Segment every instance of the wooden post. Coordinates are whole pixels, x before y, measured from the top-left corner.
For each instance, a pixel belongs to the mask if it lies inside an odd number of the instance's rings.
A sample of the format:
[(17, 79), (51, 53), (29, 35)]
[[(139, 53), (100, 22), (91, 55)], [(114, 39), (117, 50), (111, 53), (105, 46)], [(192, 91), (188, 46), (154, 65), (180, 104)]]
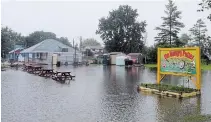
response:
[(160, 71), (160, 59), (161, 61), (160, 54), (160, 48), (158, 48), (157, 51), (157, 84), (160, 84), (160, 78), (161, 80)]
[(196, 73), (197, 71), (196, 76), (197, 74), (196, 79), (196, 85), (198, 86), (196, 86), (199, 91), (201, 88), (201, 65), (200, 67), (201, 63), (201, 58), (200, 54), (200, 50), (199, 46), (196, 50), (197, 54), (198, 59), (197, 57), (196, 61), (197, 59), (196, 64)]

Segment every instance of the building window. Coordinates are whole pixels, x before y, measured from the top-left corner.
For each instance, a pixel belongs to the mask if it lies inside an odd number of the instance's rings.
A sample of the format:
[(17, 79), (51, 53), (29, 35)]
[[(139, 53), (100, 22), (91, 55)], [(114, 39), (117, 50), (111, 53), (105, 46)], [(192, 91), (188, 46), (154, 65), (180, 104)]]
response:
[(68, 52), (68, 48), (62, 48), (62, 52)]
[(39, 58), (40, 58), (40, 53), (37, 53), (36, 57)]
[(47, 59), (47, 53), (40, 53), (40, 59), (43, 60)]

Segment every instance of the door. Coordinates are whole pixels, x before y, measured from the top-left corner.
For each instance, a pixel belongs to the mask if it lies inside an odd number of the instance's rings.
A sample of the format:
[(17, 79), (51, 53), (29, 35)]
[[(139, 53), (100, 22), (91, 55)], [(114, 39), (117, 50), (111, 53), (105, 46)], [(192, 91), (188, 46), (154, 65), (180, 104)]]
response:
[(52, 64), (55, 65), (57, 64), (58, 59), (58, 55), (57, 54), (53, 54), (52, 57)]

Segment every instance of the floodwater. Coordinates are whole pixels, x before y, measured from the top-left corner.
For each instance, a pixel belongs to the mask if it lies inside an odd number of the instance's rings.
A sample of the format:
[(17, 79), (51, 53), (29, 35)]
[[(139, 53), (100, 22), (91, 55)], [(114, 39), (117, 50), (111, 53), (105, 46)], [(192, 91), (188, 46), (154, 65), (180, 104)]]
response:
[[(211, 71), (202, 71), (202, 96), (179, 100), (175, 98), (161, 98), (155, 95), (145, 95), (147, 94), (137, 92), (137, 85), (144, 82), (156, 82), (156, 69), (140, 68), (136, 67), (128, 69), (124, 67), (112, 66), (91, 66), (90, 66), (78, 67), (74, 68), (70, 66), (63, 68), (70, 71), (77, 76), (74, 81), (72, 81), (68, 84), (61, 84), (49, 78), (44, 78), (18, 70), (12, 69), (2, 72), (2, 77), (1, 81), (2, 89), (2, 122), (107, 122), (111, 121), (124, 122), (175, 122), (180, 121), (185, 115), (206, 114), (211, 114)], [(191, 87), (193, 86), (191, 82), (189, 83), (182, 78), (174, 77), (167, 77), (164, 82), (172, 84), (187, 84)]]

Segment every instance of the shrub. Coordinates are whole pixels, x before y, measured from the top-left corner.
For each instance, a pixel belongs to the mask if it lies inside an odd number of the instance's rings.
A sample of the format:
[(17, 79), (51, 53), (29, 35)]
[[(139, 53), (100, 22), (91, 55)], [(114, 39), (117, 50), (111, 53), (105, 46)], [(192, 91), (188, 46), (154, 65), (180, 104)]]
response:
[(194, 91), (198, 91), (195, 89), (191, 88), (187, 88), (183, 86), (175, 86), (164, 84), (151, 84), (141, 83), (141, 86), (153, 89), (156, 89), (162, 91), (166, 91), (179, 92), (177, 93), (184, 92), (189, 93)]

